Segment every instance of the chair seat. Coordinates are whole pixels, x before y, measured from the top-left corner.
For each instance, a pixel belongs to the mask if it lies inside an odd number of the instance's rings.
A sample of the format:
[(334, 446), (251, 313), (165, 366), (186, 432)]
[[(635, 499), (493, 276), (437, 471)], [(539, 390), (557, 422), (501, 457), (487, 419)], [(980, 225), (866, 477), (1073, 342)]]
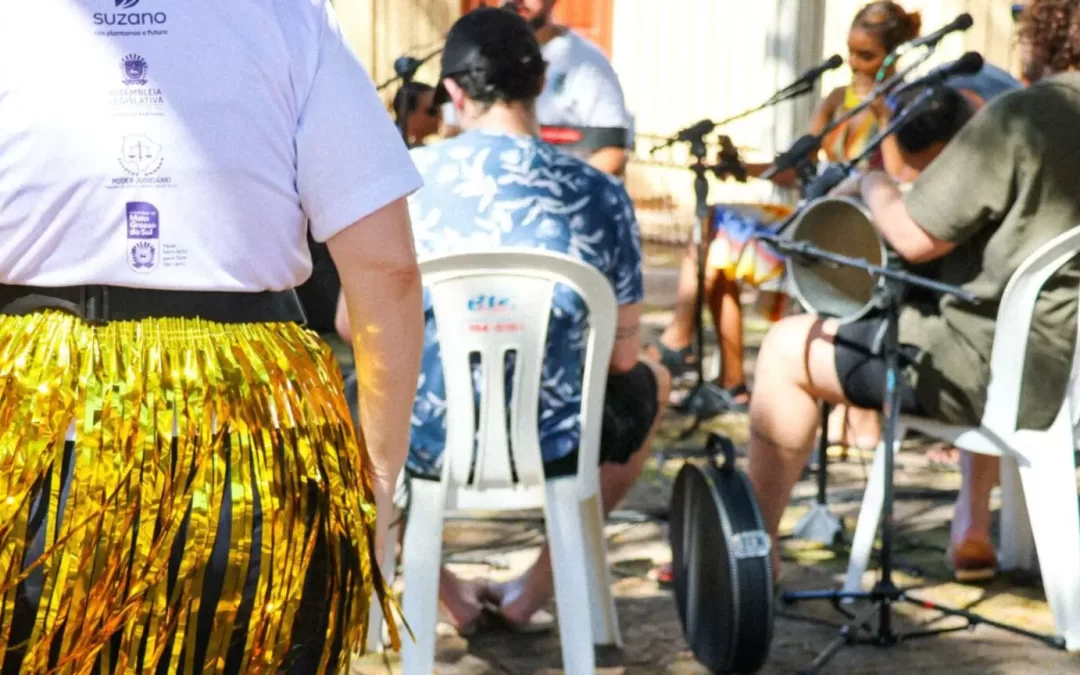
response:
[(925, 435), (950, 443), (955, 447), (968, 451), (986, 455), (1001, 456), (1010, 452), (1009, 448), (995, 433), (984, 427), (954, 426), (925, 418), (904, 416), (901, 423), (907, 429), (917, 431)]

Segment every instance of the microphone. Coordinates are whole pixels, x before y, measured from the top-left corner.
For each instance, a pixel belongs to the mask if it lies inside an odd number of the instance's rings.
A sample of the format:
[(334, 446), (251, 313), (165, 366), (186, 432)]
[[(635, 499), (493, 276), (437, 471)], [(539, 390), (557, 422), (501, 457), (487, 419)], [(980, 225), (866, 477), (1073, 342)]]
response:
[(920, 47), (935, 47), (945, 37), (950, 34), (955, 32), (968, 30), (973, 24), (973, 17), (968, 13), (963, 13), (950, 23), (934, 32), (903, 44), (894, 51), (897, 56)]
[(949, 79), (953, 77), (978, 74), (984, 66), (984, 58), (977, 52), (972, 51), (964, 54), (957, 60), (934, 69), (924, 76), (902, 86), (892, 94), (894, 96), (911, 89), (919, 87), (929, 87), (944, 83)]
[(776, 93), (767, 104), (778, 103), (803, 94), (810, 92), (814, 83), (821, 78), (824, 73), (837, 68), (843, 64), (843, 59), (839, 54), (835, 54), (824, 62), (806, 71), (794, 82)]
[(801, 85), (810, 84), (818, 80), (824, 73), (838, 68), (843, 65), (844, 60), (839, 54), (835, 54), (822, 63), (808, 70), (799, 77), (788, 89), (794, 88)]
[(655, 154), (661, 150), (671, 146), (679, 142), (691, 142), (700, 141), (717, 127), (717, 123), (709, 119), (704, 119), (691, 126), (677, 132), (675, 136), (670, 138), (661, 145), (653, 147), (650, 154)]

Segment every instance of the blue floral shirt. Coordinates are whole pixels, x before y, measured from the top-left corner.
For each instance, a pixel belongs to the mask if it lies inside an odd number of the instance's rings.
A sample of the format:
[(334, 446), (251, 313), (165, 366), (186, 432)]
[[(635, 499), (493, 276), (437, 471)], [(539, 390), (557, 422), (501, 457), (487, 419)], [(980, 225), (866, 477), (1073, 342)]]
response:
[[(411, 151), (426, 185), (409, 199), (418, 255), (422, 257), (455, 252), (484, 251), (508, 247), (529, 247), (568, 254), (598, 268), (610, 279), (620, 305), (639, 303), (643, 297), (640, 238), (632, 204), (623, 186), (609, 176), (535, 138), (473, 130), (438, 144)], [(587, 312), (579, 296), (567, 287), (556, 287), (547, 343), (540, 400), (541, 452), (546, 463), (563, 457), (577, 448)], [(421, 374), (412, 419), (409, 470), (423, 475), (438, 476), (445, 442), (445, 392), (436, 329), (430, 298), (425, 294), (426, 332)]]

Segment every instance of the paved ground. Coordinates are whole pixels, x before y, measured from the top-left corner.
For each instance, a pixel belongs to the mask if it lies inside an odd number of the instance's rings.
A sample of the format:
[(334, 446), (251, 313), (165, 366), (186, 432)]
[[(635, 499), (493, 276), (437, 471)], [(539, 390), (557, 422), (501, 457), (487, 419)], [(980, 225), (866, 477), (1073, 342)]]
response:
[[(687, 650), (671, 595), (649, 579), (649, 571), (657, 563), (671, 559), (662, 520), (678, 464), (672, 461), (661, 467), (655, 461), (606, 531), (617, 580), (615, 586), (625, 649), (600, 653), (601, 674), (660, 674), (685, 675), (706, 673)], [(920, 596), (947, 605), (964, 607), (1038, 631), (1052, 631), (1052, 623), (1037, 580), (1011, 577), (978, 587), (950, 583), (942, 561), (958, 474), (930, 467), (916, 444), (905, 448), (899, 457), (898, 514), (900, 553), (908, 573), (903, 580), (922, 587)], [(975, 631), (907, 643), (886, 651), (870, 647), (844, 650), (827, 673), (946, 673), (951, 674), (1080, 673), (1080, 656), (1070, 656), (985, 626)], [(546, 636), (521, 636), (483, 629), (468, 642), (449, 633), (439, 639), (437, 672), (452, 675), (559, 673), (561, 660), (557, 633)], [(537, 523), (456, 522), (447, 528), (445, 549), (455, 567), (465, 575), (503, 577), (523, 569), (535, 555), (543, 527)], [(791, 540), (785, 542), (783, 587), (792, 589), (834, 587), (846, 564), (846, 553)], [(792, 673), (808, 663), (835, 634), (831, 629), (781, 616), (777, 621), (770, 659), (763, 673)], [(856, 453), (832, 466), (830, 501), (852, 531), (869, 461)], [(674, 258), (670, 251), (651, 250), (648, 283), (650, 310), (648, 321), (653, 330), (667, 322), (667, 305), (674, 294), (674, 275), (668, 270)], [(714, 421), (708, 428), (727, 434), (742, 448), (747, 436), (745, 416), (729, 415)], [(784, 523), (787, 531), (814, 500), (811, 481), (803, 481)], [(371, 656), (352, 670), (355, 675), (401, 672), (397, 660)], [(670, 447), (687, 421), (671, 413), (666, 420), (658, 448)], [(829, 607), (804, 606), (789, 610), (827, 619), (839, 618)], [(926, 613), (902, 607), (904, 625), (912, 627), (928, 620)], [(761, 321), (748, 320), (750, 350), (761, 338)], [(687, 443), (700, 444), (700, 435)]]

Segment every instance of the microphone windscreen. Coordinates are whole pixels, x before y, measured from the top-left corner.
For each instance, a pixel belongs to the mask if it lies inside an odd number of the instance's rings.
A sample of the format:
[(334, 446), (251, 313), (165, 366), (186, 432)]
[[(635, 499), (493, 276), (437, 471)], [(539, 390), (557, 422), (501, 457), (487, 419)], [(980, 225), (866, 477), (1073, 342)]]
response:
[(977, 52), (967, 52), (958, 59), (954, 64), (953, 69), (955, 75), (973, 75), (981, 71), (985, 63), (982, 55)]
[(842, 66), (844, 61), (842, 57), (838, 54), (834, 54), (825, 64), (826, 70), (832, 70), (838, 68)]
[(966, 30), (972, 27), (973, 21), (971, 14), (965, 12), (956, 18), (953, 23), (956, 29), (961, 30)]

